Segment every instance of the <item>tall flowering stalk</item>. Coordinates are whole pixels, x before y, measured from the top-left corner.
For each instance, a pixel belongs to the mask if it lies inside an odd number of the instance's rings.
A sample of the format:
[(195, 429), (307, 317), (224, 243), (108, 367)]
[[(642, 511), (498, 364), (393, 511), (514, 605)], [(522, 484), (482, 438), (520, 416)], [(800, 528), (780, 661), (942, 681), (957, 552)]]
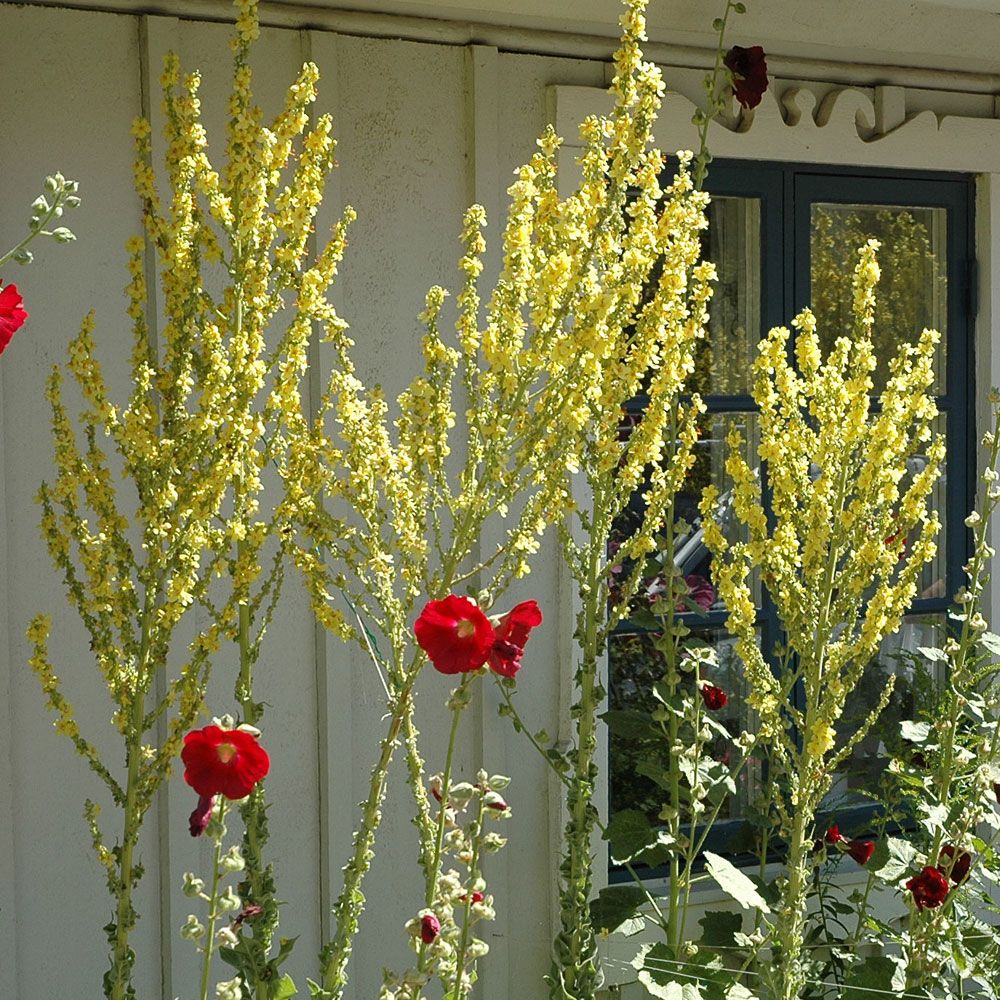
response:
[[(136, 120), (136, 188), (143, 204), (146, 235), (160, 265), (164, 321), (155, 335), (150, 330), (143, 239), (130, 240), (129, 309), (136, 339), (132, 357), (133, 394), (123, 408), (111, 403), (95, 354), (90, 317), (71, 346), (69, 369), (84, 394), (84, 449), (79, 449), (63, 398), (61, 373), (54, 370), (48, 390), (54, 416), (58, 478), (40, 490), (43, 533), (91, 639), (92, 648), (115, 705), (115, 722), (125, 746), (125, 775), (119, 777), (81, 732), (60, 690), (46, 650), (48, 618), (36, 618), (29, 633), (35, 648), (32, 661), (63, 731), (98, 774), (123, 812), (122, 838), (109, 849), (97, 825), (98, 807), (88, 801), (87, 814), (116, 908), (108, 931), (113, 953), (104, 991), (114, 1000), (132, 995), (129, 935), (137, 919), (131, 895), (141, 873), (136, 854), (142, 820), (201, 707), (211, 661), (224, 638), (235, 642), (239, 662), (235, 694), (245, 722), (259, 724), (262, 709), (253, 697), (252, 668), (282, 584), (281, 544), (266, 572), (260, 567), (266, 542), (278, 531), (275, 511), (261, 511), (262, 472), (281, 450), (275, 415), (285, 406), (296, 406), (317, 289), (329, 280), (342, 246), (335, 236), (314, 267), (300, 269), (318, 196), (315, 179), (333, 164), (329, 119), (321, 119), (305, 138), (303, 152), (286, 188), (280, 184), (296, 138), (304, 133), (317, 70), (307, 64), (289, 93), (285, 107), (268, 129), (251, 100), (247, 51), (258, 30), (253, 0), (239, 0), (227, 169), (221, 176), (208, 161), (206, 135), (199, 118), (198, 73), (182, 76), (176, 56), (168, 56), (162, 80), (169, 198), (164, 206), (154, 185), (149, 122)], [(277, 915), (270, 870), (261, 856), (265, 833), (263, 793), (258, 784), (243, 807), (247, 900), (263, 909), (247, 950), (246, 986), (260, 999), (268, 995), (270, 941)], [(209, 610), (210, 623), (192, 643), (186, 663), (169, 672), (172, 636), (184, 612), (195, 603)], [(107, 455), (98, 442), (109, 435), (121, 460), (124, 478), (138, 493), (138, 509), (127, 515), (119, 505)], [(292, 323), (269, 351), (263, 335), (289, 292), (296, 296)], [(221, 293), (209, 293), (212, 271), (224, 278)], [(167, 674), (164, 696), (154, 695), (155, 677)], [(166, 738), (155, 737), (161, 719), (166, 719)]]
[[(806, 309), (795, 319), (794, 369), (788, 352), (789, 330), (776, 327), (762, 343), (754, 369), (754, 397), (760, 408), (759, 456), (771, 490), (771, 520), (763, 505), (760, 480), (741, 454), (742, 441), (737, 431), (730, 434), (727, 469), (733, 480), (732, 515), (745, 531), (746, 539), (728, 544), (721, 529), (717, 490), (709, 488), (702, 499), (706, 542), (715, 555), (713, 571), (751, 690), (748, 701), (758, 716), (760, 736), (771, 745), (773, 804), (787, 849), (786, 870), (772, 932), (777, 957), (770, 974), (773, 996), (786, 1000), (800, 996), (805, 975), (801, 952), (816, 814), (837, 768), (871, 729), (892, 693), (890, 682), (864, 723), (839, 746), (835, 729), (846, 700), (885, 636), (895, 632), (915, 595), (922, 566), (934, 556), (938, 519), (925, 505), (939, 474), (945, 445), (930, 429), (937, 412), (931, 395), (933, 352), (940, 335), (927, 329), (895, 358), (878, 410), (872, 408), (872, 331), (875, 321), (876, 241), (861, 249), (855, 275), (853, 337), (839, 337), (826, 361), (821, 357), (813, 315)], [(775, 666), (767, 661), (757, 641), (753, 596), (747, 578), (758, 570), (776, 605), (786, 635)]]

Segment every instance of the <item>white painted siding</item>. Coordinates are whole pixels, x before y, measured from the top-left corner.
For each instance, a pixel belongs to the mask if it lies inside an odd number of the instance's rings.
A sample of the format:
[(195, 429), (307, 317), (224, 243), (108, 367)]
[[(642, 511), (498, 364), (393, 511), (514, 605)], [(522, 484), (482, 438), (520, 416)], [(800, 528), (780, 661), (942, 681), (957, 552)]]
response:
[[(158, 118), (160, 64), (165, 50), (175, 47), (187, 68), (201, 67), (203, 105), (213, 151), (220, 148), (229, 82), (228, 29), (222, 24), (0, 4), (0, 235), (18, 236), (45, 174), (56, 169), (80, 181), (83, 205), (69, 220), (79, 239), (73, 247), (42, 246), (37, 264), (1, 275), (19, 283), (32, 318), (0, 362), (0, 844), (0, 999), (97, 998), (107, 950), (100, 928), (110, 913), (100, 868), (91, 854), (81, 813), (84, 798), (99, 789), (65, 740), (53, 733), (37, 683), (26, 667), (25, 626), (39, 609), (54, 615), (53, 659), (88, 736), (112, 753), (108, 704), (78, 623), (38, 536), (34, 491), (51, 468), (44, 380), (88, 308), (97, 309), (97, 340), (106, 374), (124, 395), (130, 334), (124, 314), (125, 239), (139, 229), (138, 208), (131, 189), (131, 120), (149, 100)], [(490, 213), (488, 260), (494, 264), (505, 188), (552, 113), (550, 86), (600, 88), (607, 68), (600, 61), (502, 52), (494, 49), (269, 27), (256, 50), (256, 91), (267, 113), (273, 112), (302, 59), (313, 58), (321, 69), (319, 110), (333, 113), (339, 164), (316, 230), (324, 232), (346, 202), (359, 210), (335, 296), (356, 337), (360, 374), (397, 394), (419, 362), (418, 314), (429, 284), (455, 284), (461, 210), (480, 200)], [(283, 909), (282, 934), (301, 935), (289, 968), (301, 988), (314, 960), (340, 878), (382, 727), (380, 685), (358, 652), (315, 632), (302, 591), (291, 574), (285, 600), (266, 641), (259, 671), (261, 696), (269, 703), (266, 740), (273, 762), (271, 827)], [(466, 773), (482, 765), (512, 774), (510, 843), (490, 868), (499, 911), (479, 989), (484, 1000), (543, 996), (542, 978), (548, 967), (559, 808), (545, 765), (496, 716), (496, 699), (488, 686), (468, 721), (460, 753)], [(137, 984), (141, 1000), (192, 996), (192, 949), (176, 935), (188, 908), (179, 888), (182, 871), (207, 867), (207, 850), (185, 831), (193, 797), (178, 774), (144, 831)], [(401, 925), (420, 904), (410, 800), (397, 766), (367, 892), (369, 905), (354, 955), (350, 997), (374, 996), (383, 965), (403, 966), (409, 957)], [(533, 727), (559, 730), (572, 597), (560, 586), (556, 548), (547, 540), (533, 576), (514, 597), (536, 596), (547, 613), (520, 678), (521, 709)], [(419, 687), (418, 710), (431, 770), (443, 755), (445, 682), (429, 672)], [(231, 664), (223, 654), (217, 664), (211, 710), (231, 709)], [(983, 186), (983, 219), (997, 215), (996, 184)], [(911, 50), (923, 53), (927, 35), (923, 14)], [(105, 809), (108, 840), (114, 837), (116, 812)], [(783, 56), (817, 54), (784, 44)], [(980, 341), (990, 344), (989, 310)]]

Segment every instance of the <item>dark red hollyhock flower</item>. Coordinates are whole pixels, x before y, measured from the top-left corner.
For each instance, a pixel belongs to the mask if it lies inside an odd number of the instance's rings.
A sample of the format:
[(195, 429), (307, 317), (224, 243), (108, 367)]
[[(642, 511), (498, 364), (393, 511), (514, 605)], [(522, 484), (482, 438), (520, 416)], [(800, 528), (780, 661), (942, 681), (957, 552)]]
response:
[(499, 619), (495, 628), (495, 639), (488, 657), (490, 669), (501, 676), (513, 677), (520, 668), (524, 647), (533, 628), (541, 624), (542, 615), (536, 601), (530, 600), (518, 604), (510, 611)]
[(825, 837), (826, 842), (831, 845), (837, 844), (844, 839), (840, 833), (838, 825), (832, 824), (826, 832)]
[(925, 866), (919, 874), (907, 881), (906, 888), (912, 893), (914, 901), (918, 909), (935, 908), (941, 905), (947, 897), (949, 890), (948, 880), (937, 868)]
[(847, 848), (847, 854), (860, 865), (865, 865), (871, 858), (876, 848), (875, 842), (870, 840), (855, 840), (849, 841)]
[(431, 944), (436, 938), (440, 931), (440, 922), (436, 916), (432, 914), (425, 914), (421, 919), (421, 925), (420, 932), (421, 940), (426, 944)]
[(993, 789), (997, 802), (1000, 803), (1000, 782), (996, 782), (998, 783), (994, 783)]
[(192, 837), (197, 837), (203, 834), (208, 826), (215, 801), (215, 795), (200, 795), (197, 807), (189, 816), (189, 830)]
[[(961, 852), (951, 865), (950, 878), (957, 886), (966, 880), (971, 866), (972, 858), (970, 852)], [(942, 873), (946, 873), (948, 865), (942, 860), (946, 858), (950, 859), (955, 858), (956, 848), (951, 844), (946, 844), (941, 849), (938, 867)]]
[[(708, 613), (716, 599), (716, 592), (710, 583), (702, 576), (695, 574), (684, 576), (684, 581), (687, 588), (687, 598), (703, 611)], [(685, 602), (680, 601), (676, 610), (681, 612), (686, 611), (690, 608)]]
[(185, 737), (181, 757), (185, 767), (184, 779), (201, 796), (223, 795), (230, 800), (240, 799), (250, 794), (256, 784), (266, 776), (269, 770), (269, 756), (251, 733), (241, 730), (224, 730), (214, 724), (188, 733)]
[(478, 606), (467, 598), (452, 594), (441, 600), (429, 601), (414, 624), (414, 631), (418, 644), (427, 654), (434, 668), (445, 674), (467, 673), (478, 669), (484, 665), (496, 638), (493, 627)]
[(6, 349), (14, 334), (23, 324), (29, 315), (23, 308), (23, 300), (17, 289), (16, 285), (10, 284), (0, 290), (0, 355)]
[(724, 708), (728, 702), (728, 696), (724, 690), (716, 686), (710, 684), (706, 684), (701, 687), (701, 694), (706, 707), (710, 710), (714, 711)]
[(740, 105), (748, 109), (755, 108), (761, 101), (762, 97), (768, 86), (767, 68), (764, 50), (760, 45), (747, 48), (735, 44), (724, 57), (724, 64), (733, 74), (733, 93)]

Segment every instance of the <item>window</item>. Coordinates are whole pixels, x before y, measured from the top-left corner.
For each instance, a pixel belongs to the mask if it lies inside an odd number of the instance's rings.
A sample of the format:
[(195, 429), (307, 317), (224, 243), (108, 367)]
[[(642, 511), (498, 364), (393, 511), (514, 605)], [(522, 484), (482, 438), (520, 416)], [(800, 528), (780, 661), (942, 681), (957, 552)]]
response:
[[(864, 793), (884, 768), (886, 746), (898, 740), (898, 721), (911, 715), (913, 699), (922, 697), (922, 679), (910, 654), (931, 642), (930, 632), (944, 625), (949, 597), (958, 587), (969, 544), (964, 519), (972, 504), (976, 436), (974, 431), (972, 179), (965, 175), (829, 169), (785, 164), (720, 162), (712, 164), (707, 186), (713, 196), (705, 254), (719, 268), (708, 338), (701, 350), (691, 386), (706, 402), (698, 459), (677, 506), (677, 517), (692, 527), (679, 529), (676, 561), (704, 615), (686, 613), (681, 617), (695, 633), (718, 649), (720, 675), (713, 680), (731, 694), (721, 719), (734, 733), (748, 725), (740, 667), (724, 627), (726, 613), (710, 586), (710, 556), (699, 540), (697, 502), (705, 485), (712, 481), (725, 493), (725, 436), (734, 424), (742, 432), (750, 458), (756, 453), (755, 408), (751, 395), (751, 365), (763, 332), (787, 322), (806, 304), (813, 306), (825, 350), (846, 327), (857, 246), (873, 236), (882, 242), (876, 326), (876, 396), (899, 344), (916, 336), (925, 325), (941, 330), (936, 395), (947, 448), (946, 468), (932, 499), (944, 522), (937, 559), (925, 568), (919, 595), (898, 634), (889, 638), (847, 705), (841, 727), (846, 734), (868, 713), (889, 671), (897, 675), (896, 689), (885, 715), (836, 778), (827, 805), (849, 828), (863, 824), (873, 807)], [(650, 709), (658, 665), (653, 637), (634, 622), (620, 624), (609, 648), (610, 707)], [(642, 809), (654, 820), (661, 800), (654, 784), (642, 775), (643, 743), (612, 734), (610, 742), (610, 810)], [(716, 826), (712, 848), (738, 854), (757, 775), (749, 773), (738, 786), (725, 819)], [(780, 626), (765, 589), (756, 582), (760, 642), (768, 652), (780, 638)]]

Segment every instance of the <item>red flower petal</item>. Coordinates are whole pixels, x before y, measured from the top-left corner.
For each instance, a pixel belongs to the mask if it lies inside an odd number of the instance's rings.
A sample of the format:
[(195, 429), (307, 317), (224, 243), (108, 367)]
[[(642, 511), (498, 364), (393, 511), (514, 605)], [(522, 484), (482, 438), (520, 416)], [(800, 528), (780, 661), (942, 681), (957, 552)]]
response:
[(951, 859), (955, 858), (956, 850), (953, 844), (946, 844), (941, 849), (938, 868), (943, 874), (949, 874), (952, 881), (957, 885), (967, 880), (971, 865), (972, 859), (970, 852), (961, 852), (950, 866), (950, 873), (948, 871), (949, 863), (941, 860), (945, 858)]
[(832, 824), (828, 829), (825, 835), (825, 839), (828, 844), (835, 845), (844, 839), (841, 834), (837, 824)]
[(710, 710), (714, 711), (725, 707), (728, 702), (728, 696), (724, 690), (714, 685), (708, 684), (704, 684), (701, 688), (701, 694), (706, 707)]
[(737, 100), (744, 108), (753, 109), (761, 102), (762, 97), (768, 86), (767, 67), (764, 50), (760, 45), (747, 48), (736, 45), (731, 48), (724, 58), (724, 64), (733, 74), (733, 93)]
[(859, 865), (865, 865), (871, 859), (876, 847), (875, 841), (865, 840), (851, 840), (848, 845), (847, 852)]
[(470, 599), (456, 595), (450, 595), (442, 600), (428, 602), (414, 624), (414, 632), (418, 643), (438, 671), (445, 674), (467, 673), (484, 666), (495, 639), (494, 629), (482, 611)]
[(436, 916), (432, 914), (425, 914), (421, 919), (421, 927), (420, 932), (421, 940), (426, 944), (432, 943), (437, 937), (440, 932), (440, 922)]
[(22, 307), (23, 300), (17, 289), (16, 285), (10, 284), (0, 290), (0, 355), (6, 349), (14, 334), (23, 324), (29, 315)]
[(918, 909), (935, 908), (941, 905), (947, 897), (949, 890), (948, 880), (937, 868), (925, 866), (919, 875), (913, 877), (906, 883), (906, 887), (911, 893)]
[(222, 730), (218, 726), (212, 725), (188, 733), (185, 737), (181, 757), (185, 767), (184, 779), (201, 797), (221, 794), (230, 799), (239, 799), (248, 795), (269, 770), (269, 757), (253, 735), (241, 730)]
[(518, 604), (509, 612), (500, 618), (496, 627), (496, 637), (489, 654), (489, 666), (494, 672), (506, 677), (513, 677), (520, 668), (520, 663), (524, 648), (532, 629), (542, 623), (542, 615), (536, 601), (530, 600)]

